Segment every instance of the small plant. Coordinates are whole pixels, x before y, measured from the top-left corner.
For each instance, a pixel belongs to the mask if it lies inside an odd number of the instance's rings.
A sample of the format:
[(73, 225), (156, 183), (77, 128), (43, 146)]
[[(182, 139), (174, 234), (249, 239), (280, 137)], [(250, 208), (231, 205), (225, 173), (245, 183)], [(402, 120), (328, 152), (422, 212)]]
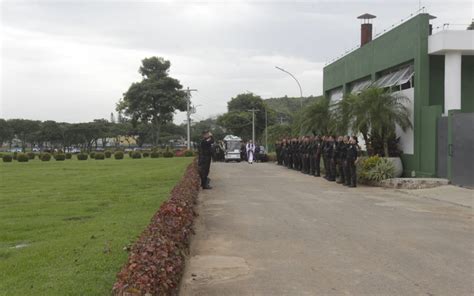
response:
[(88, 154), (84, 153), (81, 153), (77, 154), (77, 159), (80, 160), (87, 160), (88, 158)]
[(2, 159), (4, 163), (5, 162), (12, 162), (13, 158), (11, 155), (3, 155)]
[(153, 158), (158, 158), (160, 157), (160, 153), (157, 151), (153, 151), (150, 153), (150, 157)]
[(40, 155), (41, 162), (42, 161), (50, 161), (51, 157), (51, 154), (47, 153), (44, 153)]
[(146, 158), (150, 156), (150, 153), (148, 152), (143, 152), (143, 157)]
[(27, 154), (23, 153), (18, 153), (16, 157), (18, 162), (28, 162), (29, 160), (29, 158)]
[(28, 152), (27, 155), (30, 160), (33, 160), (35, 157), (35, 153), (32, 152)]
[(129, 151), (128, 153), (129, 157), (132, 157), (133, 153), (133, 151)]
[(136, 152), (133, 152), (131, 157), (134, 159), (139, 159), (143, 156), (142, 155), (139, 151), (134, 151)]
[(110, 150), (106, 150), (104, 153), (105, 157), (107, 158), (111, 158), (112, 152)]
[(97, 152), (96, 154), (95, 152), (95, 157), (93, 157), (97, 160), (104, 160), (105, 158), (105, 153)]
[(362, 180), (378, 182), (387, 179), (392, 178), (394, 175), (395, 168), (392, 162), (386, 158), (382, 158), (378, 156), (372, 156), (362, 161), (360, 172), (360, 177)]
[(96, 152), (90, 152), (89, 156), (90, 156), (91, 159), (94, 159), (95, 157)]
[(72, 153), (66, 153), (65, 155), (66, 159), (72, 159)]
[(114, 158), (117, 159), (123, 159), (124, 157), (124, 153), (122, 151), (118, 151), (114, 153)]
[(13, 159), (16, 160), (17, 160), (17, 158), (18, 152), (14, 152), (13, 155)]
[(55, 160), (58, 161), (64, 161), (66, 158), (65, 154), (61, 153), (58, 153), (54, 155)]
[(184, 152), (184, 156), (187, 157), (192, 157), (194, 156), (194, 152), (191, 150), (187, 150)]

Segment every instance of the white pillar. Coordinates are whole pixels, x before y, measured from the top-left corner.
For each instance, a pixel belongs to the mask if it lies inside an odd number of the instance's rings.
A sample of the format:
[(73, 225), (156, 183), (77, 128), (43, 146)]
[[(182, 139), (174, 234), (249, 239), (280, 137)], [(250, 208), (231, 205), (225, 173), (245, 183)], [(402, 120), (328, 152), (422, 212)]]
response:
[(444, 90), (444, 112), (446, 116), (449, 110), (456, 110), (461, 109), (461, 68), (462, 56), (460, 52), (448, 51), (445, 55), (445, 67)]

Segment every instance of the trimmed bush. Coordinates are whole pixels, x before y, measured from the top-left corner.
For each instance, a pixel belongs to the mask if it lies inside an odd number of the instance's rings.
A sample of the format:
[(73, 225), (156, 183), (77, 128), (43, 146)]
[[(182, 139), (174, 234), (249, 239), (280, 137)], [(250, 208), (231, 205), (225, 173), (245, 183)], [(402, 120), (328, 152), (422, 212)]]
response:
[(146, 158), (150, 156), (150, 153), (148, 152), (143, 152), (143, 157)]
[(158, 158), (160, 157), (160, 153), (156, 151), (152, 151), (150, 154), (150, 157), (153, 158)]
[(114, 153), (114, 158), (117, 159), (123, 159), (124, 157), (124, 153), (122, 151), (118, 151)]
[(66, 153), (65, 155), (66, 159), (72, 159), (72, 153)]
[(88, 154), (84, 153), (81, 153), (77, 154), (77, 159), (80, 160), (87, 160), (88, 158)]
[(112, 152), (110, 150), (107, 150), (104, 152), (105, 158), (111, 158)]
[(35, 153), (32, 152), (28, 152), (27, 155), (30, 160), (33, 160), (35, 157)]
[(95, 156), (96, 152), (90, 152), (89, 156), (90, 156), (91, 159), (95, 159)]
[(129, 157), (132, 157), (133, 153), (133, 151), (129, 151), (128, 153)]
[(17, 160), (17, 158), (18, 152), (14, 152), (13, 155), (13, 159), (16, 160)]
[(40, 155), (41, 162), (42, 161), (50, 161), (51, 159), (51, 154), (47, 153), (44, 153)]
[(54, 154), (53, 156), (56, 161), (64, 161), (66, 158), (65, 154), (61, 153), (56, 153), (58, 154)]
[(112, 291), (113, 295), (177, 295), (180, 281), (184, 270), (186, 259), (185, 255), (189, 250), (190, 237), (193, 232), (193, 220), (196, 215), (194, 209), (198, 197), (200, 181), (195, 160), (187, 169), (183, 178), (173, 189), (168, 200), (162, 204), (159, 210), (152, 218), (150, 223), (132, 247), (127, 262), (118, 274)]
[(3, 155), (2, 158), (3, 162), (12, 162), (13, 158), (11, 155)]
[(163, 152), (163, 157), (167, 158), (171, 158), (174, 157), (174, 153), (170, 151), (167, 151)]
[(143, 156), (142, 155), (139, 151), (135, 151), (133, 152), (131, 157), (134, 159), (139, 159)]
[(194, 156), (194, 152), (191, 150), (187, 150), (184, 152), (184, 156), (187, 157), (192, 157)]
[(104, 160), (105, 158), (105, 153), (97, 152), (96, 154), (95, 152), (95, 157), (93, 157), (97, 160)]
[(16, 158), (18, 162), (28, 162), (29, 160), (29, 158), (27, 154), (23, 153), (18, 153), (20, 154), (17, 154)]

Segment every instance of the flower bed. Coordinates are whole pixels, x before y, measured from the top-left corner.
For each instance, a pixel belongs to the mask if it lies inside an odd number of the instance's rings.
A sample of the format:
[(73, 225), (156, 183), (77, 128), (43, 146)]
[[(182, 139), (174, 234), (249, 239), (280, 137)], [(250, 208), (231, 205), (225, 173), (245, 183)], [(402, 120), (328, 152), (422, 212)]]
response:
[(173, 189), (168, 200), (162, 204), (157, 213), (152, 217), (151, 222), (132, 247), (129, 256), (128, 261), (117, 276), (117, 280), (113, 287), (113, 295), (177, 295), (178, 288), (185, 266), (185, 253), (188, 252), (190, 237), (193, 232), (192, 226), (195, 215), (194, 208), (198, 195), (200, 184), (196, 160), (187, 169), (182, 179)]

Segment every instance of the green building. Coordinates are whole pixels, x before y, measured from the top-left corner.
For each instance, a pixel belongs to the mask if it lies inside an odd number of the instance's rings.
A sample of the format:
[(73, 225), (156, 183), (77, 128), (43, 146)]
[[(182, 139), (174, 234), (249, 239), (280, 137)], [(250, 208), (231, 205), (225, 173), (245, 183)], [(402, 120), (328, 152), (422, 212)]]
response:
[[(413, 130), (405, 132), (397, 129), (397, 134), (400, 138), (400, 145), (403, 151), (402, 160), (404, 167), (404, 176), (433, 177), (441, 175), (438, 164), (447, 163), (447, 176), (450, 176), (450, 159), (447, 154), (439, 156), (438, 149), (439, 144), (438, 125), (439, 120), (455, 112), (470, 113), (474, 112), (474, 31), (464, 30), (460, 31), (446, 30), (433, 34), (430, 22), (434, 17), (422, 12), (396, 27), (372, 40), (372, 26), (368, 20), (376, 17), (365, 13), (360, 18), (364, 20), (361, 29), (361, 47), (324, 67), (323, 93), (333, 101), (340, 100), (345, 94), (357, 92), (370, 86), (388, 88), (400, 92), (409, 98), (408, 108), (412, 111)], [(472, 143), (474, 133), (469, 136)], [(446, 148), (451, 144), (447, 141)]]

